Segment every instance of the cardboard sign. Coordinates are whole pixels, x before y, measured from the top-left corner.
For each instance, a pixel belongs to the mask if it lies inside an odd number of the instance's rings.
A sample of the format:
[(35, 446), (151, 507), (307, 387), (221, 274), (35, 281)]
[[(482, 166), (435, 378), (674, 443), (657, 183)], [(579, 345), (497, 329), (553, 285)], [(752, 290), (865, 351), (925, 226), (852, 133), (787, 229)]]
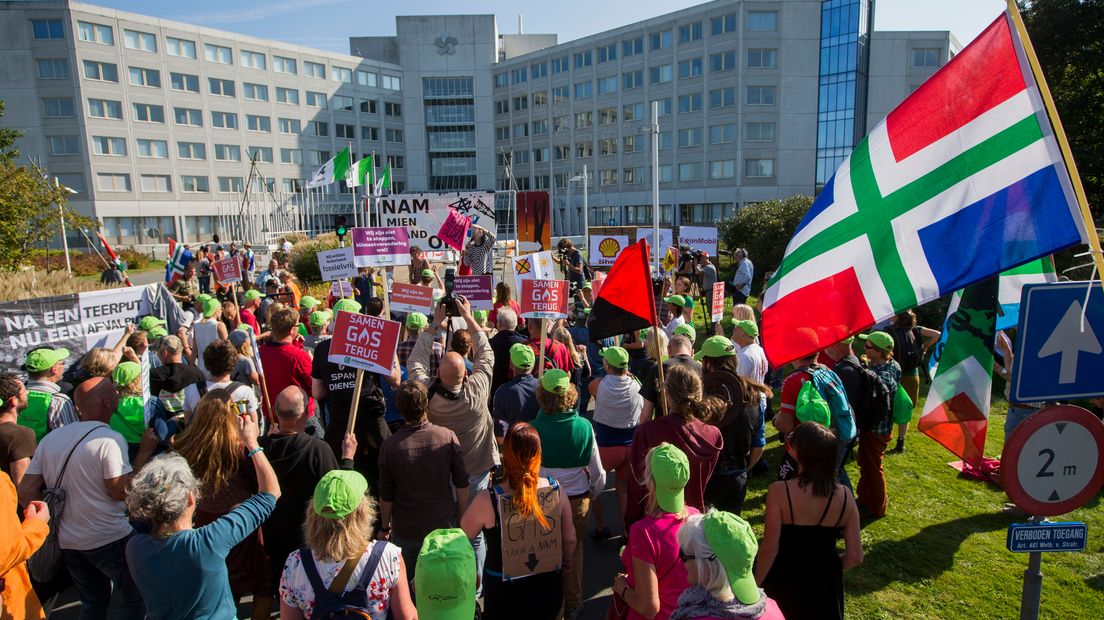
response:
[(557, 267), (553, 260), (551, 251), (544, 251), (518, 257), (514, 259), (514, 263), (515, 279), (519, 281), (530, 279), (554, 279)]
[(454, 294), (463, 296), (469, 301), (473, 310), (493, 310), (493, 276), (488, 274), (475, 276), (456, 276), (454, 280)]
[(561, 514), (559, 485), (537, 488), (537, 497), (542, 512), (549, 526), (548, 530), (544, 529), (534, 516), (526, 518), (518, 514), (512, 503), (510, 496), (498, 495), (501, 530), (502, 566), (503, 580), (507, 581), (558, 570), (562, 562)]
[(409, 284), (398, 282), (393, 282), (390, 297), (390, 307), (391, 311), (408, 312), (420, 312), (429, 316), (433, 315), (433, 291), (432, 287)]
[(707, 227), (681, 226), (679, 229), (679, 245), (689, 246), (695, 251), (704, 251), (711, 256), (716, 256), (718, 247), (718, 233), (716, 227)]
[(448, 215), (445, 219), (437, 233), (438, 238), (454, 249), (459, 251), (463, 249), (463, 245), (469, 229), (471, 225), (471, 218), (460, 214), (454, 209), (449, 209)]
[(590, 254), (589, 260), (592, 267), (609, 267), (613, 265), (622, 249), (628, 245), (628, 236), (609, 236), (601, 235), (599, 236), (591, 235), (589, 248)]
[(711, 322), (718, 322), (722, 320), (724, 313), (725, 291), (725, 282), (715, 282), (712, 287)]
[(318, 252), (316, 255), (322, 280), (330, 281), (354, 278), (357, 274), (357, 268), (354, 262), (354, 250), (351, 246), (332, 250)]
[(519, 302), (521, 312), (520, 316), (524, 318), (551, 319), (567, 318), (568, 314), (567, 310), (568, 302), (568, 284), (566, 280), (521, 280), (521, 296)]
[(229, 257), (212, 263), (211, 267), (217, 279), (220, 283), (226, 284), (238, 282), (242, 281), (242, 268), (241, 261), (236, 257)]
[(401, 328), (401, 323), (363, 314), (339, 311), (336, 318), (328, 359), (332, 363), (352, 367), (379, 374), (390, 375)]
[(352, 228), (352, 237), (355, 267), (370, 267), (400, 265), (410, 265), (409, 244), (408, 229), (399, 227), (390, 228)]
[(345, 280), (338, 280), (331, 283), (330, 295), (341, 298), (353, 297), (353, 287), (351, 283)]

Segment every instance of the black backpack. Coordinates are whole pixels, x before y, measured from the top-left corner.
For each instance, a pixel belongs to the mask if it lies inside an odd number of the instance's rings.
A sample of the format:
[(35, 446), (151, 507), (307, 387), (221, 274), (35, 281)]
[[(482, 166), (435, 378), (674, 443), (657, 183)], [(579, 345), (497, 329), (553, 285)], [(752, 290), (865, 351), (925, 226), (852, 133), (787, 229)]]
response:
[(855, 367), (861, 380), (860, 392), (851, 403), (857, 429), (861, 431), (870, 431), (879, 423), (891, 418), (893, 397), (884, 381), (875, 373), (869, 369), (861, 366), (856, 366), (848, 360), (841, 359), (837, 366), (844, 364)]
[(890, 332), (895, 342), (894, 357), (902, 369), (903, 374), (909, 374), (920, 366), (923, 354), (922, 347), (922, 339), (917, 328), (906, 330), (896, 326), (891, 326)]
[[(362, 619), (372, 618), (368, 612), (369, 603), (367, 589), (388, 543), (384, 541), (375, 541), (365, 565), (364, 569), (355, 587), (347, 592), (343, 591), (349, 577), (344, 578), (345, 583), (337, 584), (331, 583), (331, 588), (326, 588), (321, 579), (311, 550), (305, 546), (300, 549), (301, 564), (315, 595), (313, 612), (310, 617), (315, 620)], [(359, 562), (359, 558), (346, 560), (354, 565)], [(341, 579), (344, 568), (335, 578), (335, 582)]]

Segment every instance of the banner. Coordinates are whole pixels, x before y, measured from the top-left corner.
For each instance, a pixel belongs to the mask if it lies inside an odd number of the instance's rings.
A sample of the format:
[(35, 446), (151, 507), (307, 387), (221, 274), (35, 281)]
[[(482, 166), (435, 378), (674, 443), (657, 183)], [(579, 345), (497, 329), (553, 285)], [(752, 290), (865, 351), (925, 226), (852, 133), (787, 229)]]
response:
[(522, 242), (531, 242), (539, 244), (541, 250), (551, 250), (551, 213), (549, 193), (545, 191), (524, 191), (517, 193), (517, 222), (518, 240)]
[(454, 280), (454, 294), (463, 296), (469, 301), (473, 310), (485, 310), (489, 311), (493, 309), (493, 276), (488, 274), (475, 276), (456, 276)]
[(226, 284), (240, 282), (242, 279), (242, 267), (241, 262), (237, 256), (231, 256), (211, 263), (211, 267), (216, 279), (219, 283)]
[(351, 246), (338, 249), (318, 252), (316, 255), (322, 280), (327, 281), (332, 281), (352, 278), (356, 277), (357, 269), (354, 263), (354, 250)]
[(715, 282), (712, 288), (711, 311), (711, 321), (715, 323), (723, 320), (725, 299), (725, 282)]
[(433, 315), (433, 289), (429, 287), (398, 282), (393, 282), (390, 295), (390, 307), (391, 311), (408, 312), (420, 312), (429, 316)]
[(455, 209), (450, 209), (448, 215), (437, 233), (437, 237), (452, 248), (461, 252), (471, 224), (471, 218), (459, 214)]
[(408, 232), (406, 228), (398, 227), (352, 228), (353, 260), (356, 267), (372, 267), (402, 265), (410, 265), (409, 249), (410, 245)]
[(524, 318), (549, 319), (567, 318), (568, 294), (568, 284), (566, 280), (541, 280), (531, 279), (521, 281), (521, 293), (519, 301), (520, 311), (520, 316)]
[[(655, 248), (663, 248), (674, 245), (673, 232), (670, 228), (659, 228), (659, 244), (653, 243), (653, 228), (636, 228), (636, 241), (642, 239), (646, 239), (650, 247)], [(654, 260), (653, 256), (650, 260)]]
[(553, 279), (556, 275), (557, 266), (552, 259), (552, 254), (549, 250), (522, 256), (514, 258), (514, 268), (515, 280), (519, 281), (530, 279)]
[(372, 316), (344, 311), (339, 311), (335, 320), (334, 331), (327, 360), (338, 365), (348, 366), (384, 375), (390, 375), (401, 328), (401, 323)]
[(440, 239), (437, 235), (449, 214), (450, 209), (454, 209), (458, 214), (469, 217), (472, 225), (478, 225), (489, 231), (497, 231), (494, 207), (494, 192), (476, 192), (397, 194), (377, 198), (377, 203), (383, 226), (409, 228), (410, 243), (429, 251), (449, 250), (448, 244)]
[(695, 251), (705, 251), (710, 256), (717, 257), (718, 243), (718, 233), (716, 227), (707, 227), (681, 226), (679, 229), (679, 246), (688, 246)]
[(591, 235), (589, 241), (589, 250), (590, 254), (589, 261), (592, 267), (609, 267), (613, 265), (622, 249), (628, 245), (628, 236)]

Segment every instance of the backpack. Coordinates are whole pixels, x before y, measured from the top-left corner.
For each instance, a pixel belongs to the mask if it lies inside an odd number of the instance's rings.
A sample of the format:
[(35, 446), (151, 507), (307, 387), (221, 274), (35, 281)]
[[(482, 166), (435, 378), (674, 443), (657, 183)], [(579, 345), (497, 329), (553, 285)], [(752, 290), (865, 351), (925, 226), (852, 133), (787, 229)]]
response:
[(584, 277), (587, 281), (591, 281), (595, 278), (596, 274), (588, 259), (584, 258), (582, 262), (583, 272)]
[[(800, 371), (809, 375), (809, 379), (803, 386), (794, 409), (799, 420), (806, 420), (820, 421), (823, 417), (823, 409), (826, 404), (829, 415), (830, 423), (824, 425), (830, 428), (838, 428), (841, 440), (850, 440), (854, 436), (844, 436), (853, 433), (853, 428), (848, 429), (847, 426), (851, 426), (852, 410), (841, 383), (831, 370), (819, 365), (814, 365)], [(802, 418), (803, 393), (805, 396), (804, 405), (807, 418)], [(811, 388), (805, 388), (811, 384)]]
[(305, 546), (300, 549), (301, 564), (315, 595), (313, 611), (311, 615), (312, 620), (370, 619), (368, 593), (367, 589), (374, 575), (388, 543), (384, 541), (374, 541), (363, 571), (355, 587), (347, 592), (343, 591), (359, 561), (359, 557), (347, 560), (328, 588), (324, 586), (311, 550)]
[(922, 341), (918, 328), (904, 330), (896, 326), (891, 326), (891, 335), (895, 341), (894, 358), (901, 367), (903, 374), (909, 374), (914, 370), (919, 367), (923, 356)]
[(869, 431), (891, 416), (893, 396), (889, 391), (888, 387), (875, 372), (862, 366), (856, 366), (848, 360), (842, 358), (838, 364), (848, 364), (857, 368), (861, 381), (860, 393), (855, 402), (850, 403), (854, 415), (857, 428), (861, 431)]

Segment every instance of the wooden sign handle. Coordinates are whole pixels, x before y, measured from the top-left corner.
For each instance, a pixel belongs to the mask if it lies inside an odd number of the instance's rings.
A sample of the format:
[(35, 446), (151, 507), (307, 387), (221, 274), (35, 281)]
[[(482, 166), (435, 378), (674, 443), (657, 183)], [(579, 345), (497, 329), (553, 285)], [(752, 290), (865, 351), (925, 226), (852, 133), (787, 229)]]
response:
[(540, 319), (540, 347), (539, 351), (538, 378), (543, 377), (545, 357), (546, 327), (546, 319), (542, 318)]
[(359, 404), (363, 383), (365, 370), (357, 368), (352, 403), (349, 414), (346, 433), (354, 433), (354, 431)]

